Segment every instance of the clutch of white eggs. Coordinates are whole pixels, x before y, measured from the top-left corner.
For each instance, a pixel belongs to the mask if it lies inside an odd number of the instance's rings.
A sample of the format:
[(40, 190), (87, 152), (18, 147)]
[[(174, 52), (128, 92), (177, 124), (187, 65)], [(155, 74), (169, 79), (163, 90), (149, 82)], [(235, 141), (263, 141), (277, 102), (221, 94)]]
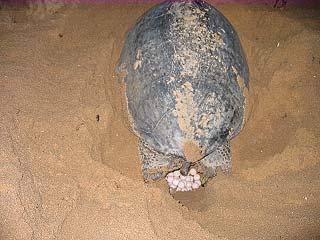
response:
[(168, 173), (166, 177), (166, 180), (169, 186), (170, 190), (170, 192), (179, 191), (191, 191), (195, 189), (198, 189), (201, 185), (200, 176), (195, 169), (191, 168), (187, 176), (182, 175), (179, 169), (173, 172)]

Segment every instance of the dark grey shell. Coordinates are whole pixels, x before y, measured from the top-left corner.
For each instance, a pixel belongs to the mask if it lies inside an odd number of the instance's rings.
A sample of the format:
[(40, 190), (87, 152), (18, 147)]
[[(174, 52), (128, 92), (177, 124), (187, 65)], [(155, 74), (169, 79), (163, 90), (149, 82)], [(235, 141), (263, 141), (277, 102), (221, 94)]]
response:
[(249, 76), (248, 69), (238, 36), (229, 22), (220, 12), (210, 5), (202, 1), (189, 1), (187, 2), (168, 2), (156, 5), (139, 18), (137, 22), (128, 32), (117, 69), (118, 72), (125, 72), (126, 93), (129, 111), (134, 129), (138, 136), (159, 152), (166, 154), (173, 154), (184, 157), (183, 144), (189, 140), (196, 142), (205, 155), (234, 136), (241, 130), (244, 114), (244, 88), (248, 88)]

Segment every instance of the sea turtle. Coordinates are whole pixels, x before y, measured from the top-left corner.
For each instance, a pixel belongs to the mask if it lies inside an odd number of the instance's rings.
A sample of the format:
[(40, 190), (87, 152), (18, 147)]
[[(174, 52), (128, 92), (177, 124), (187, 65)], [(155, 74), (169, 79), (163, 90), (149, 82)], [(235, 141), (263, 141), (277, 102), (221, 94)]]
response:
[[(205, 1), (193, 1), (165, 2), (154, 6), (140, 17), (135, 24), (127, 33), (126, 38), (116, 70), (121, 75), (125, 85), (129, 119), (136, 134), (139, 138), (139, 151), (142, 164), (142, 173), (145, 180), (156, 180), (165, 177), (167, 173), (179, 169), (186, 175), (191, 165), (202, 174), (202, 184), (215, 175), (217, 167), (228, 172), (231, 168), (231, 160), (229, 140), (239, 133), (243, 125), (245, 105), (245, 97), (249, 81), (249, 72), (245, 57), (237, 34), (227, 19), (215, 8)], [(191, 148), (196, 154), (187, 153)]]

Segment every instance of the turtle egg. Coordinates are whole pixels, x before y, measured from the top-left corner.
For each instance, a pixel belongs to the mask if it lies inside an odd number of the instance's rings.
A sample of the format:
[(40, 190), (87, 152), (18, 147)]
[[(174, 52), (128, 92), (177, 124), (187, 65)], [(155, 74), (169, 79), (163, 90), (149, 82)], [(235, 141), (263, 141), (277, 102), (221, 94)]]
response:
[(177, 186), (171, 183), (169, 185), (171, 190), (172, 189), (176, 189), (177, 187)]
[(180, 180), (180, 177), (178, 176), (173, 176), (173, 180), (174, 179)]
[(173, 182), (174, 179), (173, 176), (168, 176), (167, 179), (168, 184), (169, 183)]
[(190, 168), (189, 174), (192, 175), (196, 175), (197, 173), (196, 169), (192, 168), (191, 170)]
[(192, 188), (195, 189), (197, 189), (201, 186), (196, 182), (192, 184)]
[(166, 177), (167, 182), (170, 188), (170, 192), (179, 191), (183, 191), (181, 192), (187, 191), (191, 191), (195, 189), (198, 189), (201, 185), (200, 176), (194, 168), (191, 168), (187, 176), (185, 176), (181, 174), (180, 170), (177, 170), (173, 172), (168, 173)]
[(186, 179), (187, 182), (192, 182), (193, 181), (193, 177), (191, 176), (187, 176)]
[(200, 186), (201, 185), (201, 181), (200, 180), (196, 180), (194, 183), (198, 184)]
[(173, 177), (174, 176), (173, 172), (171, 172), (167, 174), (167, 177)]
[(179, 188), (183, 189), (185, 187), (185, 183), (182, 181), (181, 180), (178, 184), (178, 188)]
[(186, 178), (186, 176), (182, 175), (180, 177), (181, 180), (185, 180)]
[(178, 186), (179, 182), (179, 180), (177, 179), (173, 179), (172, 183), (174, 186)]
[(177, 177), (179, 177), (181, 175), (179, 170), (177, 170), (173, 172), (173, 175)]
[(195, 174), (194, 177), (194, 179), (195, 181), (200, 180), (200, 175), (199, 174)]

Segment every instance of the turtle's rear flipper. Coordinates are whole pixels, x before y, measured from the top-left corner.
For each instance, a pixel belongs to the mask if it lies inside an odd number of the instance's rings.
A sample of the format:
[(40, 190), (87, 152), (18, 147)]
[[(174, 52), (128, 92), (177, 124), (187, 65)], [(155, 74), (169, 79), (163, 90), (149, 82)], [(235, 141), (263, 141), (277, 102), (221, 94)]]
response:
[(232, 162), (231, 164), (231, 160), (230, 145), (228, 140), (226, 143), (219, 146), (213, 151), (202, 159), (196, 164), (196, 167), (198, 171), (203, 173), (201, 180), (201, 184), (205, 184), (208, 180), (216, 175), (217, 168), (220, 167), (223, 172), (227, 174), (231, 173)]
[(145, 181), (149, 181), (151, 180), (155, 181), (165, 177), (167, 173), (175, 170), (180, 169), (185, 161), (183, 158), (177, 157), (173, 155), (166, 155), (161, 153), (150, 147), (147, 143), (140, 139), (139, 142), (139, 152), (140, 158), (142, 165), (142, 174)]

